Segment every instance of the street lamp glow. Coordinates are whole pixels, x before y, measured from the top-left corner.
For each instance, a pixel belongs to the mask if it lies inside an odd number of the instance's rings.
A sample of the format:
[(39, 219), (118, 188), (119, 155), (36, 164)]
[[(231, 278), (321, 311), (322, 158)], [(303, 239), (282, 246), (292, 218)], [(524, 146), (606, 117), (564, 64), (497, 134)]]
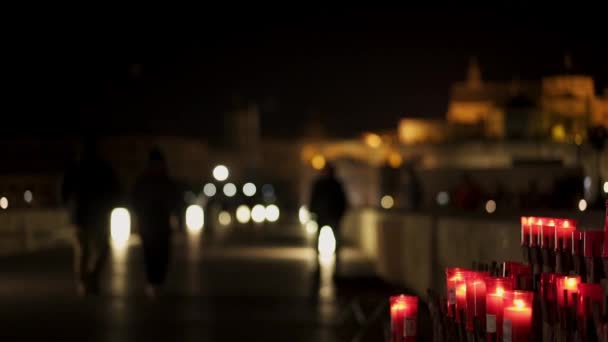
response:
[(394, 201), (393, 197), (389, 195), (386, 195), (381, 198), (381, 207), (388, 210), (389, 209), (391, 209), (394, 205)]
[(587, 208), (587, 203), (585, 199), (581, 199), (578, 204), (579, 211), (584, 212)]
[(197, 233), (201, 231), (204, 225), (204, 212), (202, 207), (198, 205), (190, 205), (186, 210), (185, 216), (186, 222), (186, 226), (189, 232), (193, 233)]
[(272, 204), (268, 205), (265, 209), (265, 217), (267, 221), (272, 222), (276, 222), (279, 218), (280, 214), (280, 210), (279, 209), (276, 205)]
[(27, 189), (24, 193), (24, 198), (25, 202), (29, 204), (31, 203), (33, 199), (33, 195), (32, 191), (28, 190)]
[(7, 198), (6, 197), (2, 197), (1, 199), (0, 197), (0, 207), (1, 209), (6, 210), (8, 207), (9, 203)]
[(239, 223), (244, 224), (248, 223), (250, 221), (251, 217), (251, 212), (250, 208), (246, 205), (240, 205), (236, 210), (236, 218)]
[(216, 194), (217, 190), (216, 186), (212, 183), (208, 183), (204, 185), (203, 190), (204, 195), (210, 198), (211, 197), (212, 197)]
[(129, 239), (131, 231), (131, 220), (129, 211), (125, 208), (116, 208), (111, 212), (110, 229), (111, 237), (112, 241), (115, 245), (122, 246), (126, 245)]
[(300, 223), (304, 225), (305, 224), (307, 224), (310, 220), (311, 216), (309, 211), (307, 207), (305, 206), (300, 206), (298, 214)]
[(245, 184), (244, 183), (242, 190), (244, 195), (248, 197), (251, 197), (255, 195), (257, 191), (256, 185), (250, 182), (249, 182)]
[(229, 171), (227, 167), (223, 165), (217, 165), (213, 170), (213, 175), (216, 180), (221, 181), (225, 181), (229, 176)]
[(225, 211), (223, 211), (219, 213), (218, 220), (221, 225), (226, 226), (230, 225), (232, 221), (232, 218), (229, 212)]
[(264, 206), (259, 204), (253, 207), (251, 211), (251, 219), (256, 223), (263, 223), (266, 217), (266, 211)]
[(333, 256), (335, 252), (336, 248), (336, 240), (332, 228), (329, 226), (323, 226), (320, 231), (318, 245), (318, 251), (319, 255), (323, 258), (327, 258)]
[(237, 190), (236, 186), (232, 183), (228, 183), (224, 185), (223, 189), (223, 193), (228, 197), (232, 197), (236, 195), (237, 191)]
[(496, 203), (494, 200), (490, 200), (486, 202), (485, 208), (487, 212), (491, 214), (495, 212), (497, 207)]

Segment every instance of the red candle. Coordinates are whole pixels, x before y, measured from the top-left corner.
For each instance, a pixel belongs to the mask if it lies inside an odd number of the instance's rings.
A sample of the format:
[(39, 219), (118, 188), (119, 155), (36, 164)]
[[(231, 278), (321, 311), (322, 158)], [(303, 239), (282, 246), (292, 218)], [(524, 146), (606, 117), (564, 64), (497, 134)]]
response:
[(517, 290), (526, 290), (531, 288), (531, 284), (532, 280), (531, 271), (529, 265), (523, 264), (518, 262), (506, 261), (503, 264), (503, 277), (511, 278), (513, 282), (512, 289)]
[(554, 245), (556, 251), (566, 251), (571, 248), (572, 244), (572, 232), (576, 230), (576, 223), (574, 220), (566, 219), (557, 219), (555, 227), (555, 236)]
[(602, 256), (602, 251), (604, 236), (604, 231), (583, 231), (584, 257), (589, 258), (593, 258)]
[(485, 323), (486, 313), (486, 305), (485, 301), (486, 297), (486, 287), (484, 278), (490, 275), (486, 272), (468, 272), (466, 275), (466, 314), (467, 312), (466, 321), (466, 329), (469, 331), (474, 331), (475, 325), (474, 327), (475, 318), (477, 318), (482, 324)]
[(543, 222), (543, 218), (535, 217), (531, 217), (529, 218), (530, 240), (530, 247), (536, 247), (540, 246), (540, 242), (541, 238), (540, 233), (541, 233), (541, 229)]
[(570, 307), (574, 306), (574, 303), (572, 297), (573, 294), (578, 294), (578, 287), (581, 282), (579, 275), (575, 277), (563, 276), (557, 276), (556, 279), (557, 297), (557, 301), (560, 307), (566, 306), (565, 300), (567, 300), (567, 306)]
[(447, 268), (446, 271), (447, 290), (448, 300), (448, 316), (452, 318), (451, 306), (454, 306), (457, 314), (455, 318), (457, 322), (461, 322), (459, 311), (462, 309), (466, 309), (466, 274), (468, 270), (461, 268)]
[(577, 312), (578, 318), (577, 320), (579, 332), (581, 333), (581, 337), (585, 340), (592, 333), (587, 330), (589, 319), (592, 319), (593, 311), (593, 303), (599, 303), (600, 307), (600, 312), (602, 312), (603, 298), (603, 287), (599, 284), (587, 284), (581, 283), (579, 286), (579, 300)]
[(575, 256), (581, 256), (583, 253), (583, 245), (584, 233), (585, 232), (576, 230), (572, 232), (572, 255)]
[(541, 273), (541, 279), (540, 294), (543, 299), (549, 302), (554, 302), (556, 298), (556, 280), (558, 276), (553, 273)]
[(503, 341), (529, 341), (531, 336), (532, 328), (532, 316), (533, 314), (532, 305), (534, 294), (533, 292), (519, 291), (513, 291), (511, 292), (507, 292), (503, 314)]
[(511, 290), (512, 281), (510, 279), (498, 277), (485, 277), (486, 289), (486, 331), (488, 334), (488, 340), (491, 341), (491, 335), (496, 334), (497, 340), (501, 340), (502, 335), (503, 299), (506, 291)]
[(524, 246), (529, 246), (530, 244), (530, 228), (529, 221), (530, 223), (533, 218), (532, 217), (528, 217), (522, 216), (521, 219), (521, 245)]
[(415, 341), (417, 333), (417, 321), (418, 301), (418, 297), (412, 296), (399, 295), (399, 296), (390, 296), (391, 328), (391, 342)]
[(552, 250), (555, 246), (555, 229), (556, 223), (555, 219), (549, 218), (544, 218), (540, 224), (540, 234), (539, 232), (540, 240), (540, 247), (546, 249)]

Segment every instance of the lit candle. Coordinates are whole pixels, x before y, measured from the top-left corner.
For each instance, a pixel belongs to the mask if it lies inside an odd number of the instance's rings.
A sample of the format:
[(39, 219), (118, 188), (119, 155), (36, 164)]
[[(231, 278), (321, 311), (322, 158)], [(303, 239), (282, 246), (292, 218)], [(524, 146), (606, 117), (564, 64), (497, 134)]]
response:
[(512, 289), (517, 290), (527, 290), (531, 288), (531, 284), (532, 280), (531, 271), (529, 265), (523, 264), (518, 262), (506, 261), (503, 264), (503, 277), (507, 278), (511, 278), (513, 282)]
[(574, 277), (564, 276), (556, 276), (557, 297), (557, 301), (560, 307), (566, 307), (565, 298), (566, 295), (567, 299), (567, 306), (570, 307), (574, 306), (574, 303), (572, 297), (573, 294), (578, 294), (578, 286), (581, 282), (579, 276)]
[(530, 244), (530, 228), (529, 221), (534, 218), (530, 217), (526, 217), (522, 216), (521, 219), (521, 245), (524, 246), (529, 246)]
[(531, 336), (532, 326), (532, 317), (533, 313), (532, 306), (534, 292), (517, 291), (513, 291), (506, 294), (507, 298), (503, 313), (503, 341), (529, 341)]
[(604, 238), (604, 231), (584, 231), (583, 234), (584, 256), (587, 258), (591, 258), (600, 257), (602, 254), (602, 249), (603, 245), (602, 245)]
[(554, 227), (555, 233), (554, 246), (556, 251), (566, 251), (571, 248), (572, 244), (572, 232), (576, 230), (576, 223), (574, 220), (564, 219), (560, 219), (556, 221), (555, 229)]
[(391, 342), (415, 341), (417, 334), (417, 321), (418, 301), (418, 297), (412, 296), (399, 295), (390, 297), (391, 327)]
[(466, 321), (466, 329), (469, 331), (474, 331), (475, 327), (474, 323), (477, 318), (482, 325), (485, 323), (486, 313), (486, 306), (485, 302), (486, 296), (486, 287), (484, 278), (490, 275), (486, 272), (469, 272), (466, 276), (466, 314), (467, 312)]
[(529, 219), (530, 239), (530, 247), (536, 247), (540, 246), (540, 242), (541, 238), (540, 234), (541, 232), (541, 228), (543, 224), (543, 218), (534, 217), (530, 217)]
[(584, 232), (576, 230), (572, 232), (572, 255), (575, 256), (582, 256), (584, 247), (582, 247), (583, 245), (584, 236)]
[(549, 302), (554, 302), (556, 297), (556, 281), (557, 275), (553, 273), (541, 273), (541, 281), (540, 292), (541, 298)]
[(511, 289), (512, 283), (510, 279), (498, 277), (485, 277), (486, 289), (486, 332), (489, 334), (495, 334), (498, 340), (500, 340), (502, 336), (503, 303), (505, 292)]
[(546, 218), (541, 222), (540, 227), (540, 231), (539, 235), (540, 239), (540, 247), (544, 249), (553, 250), (555, 246), (555, 229), (556, 223), (555, 219)]
[(600, 311), (602, 311), (603, 299), (603, 287), (599, 284), (587, 284), (581, 283), (579, 286), (579, 300), (577, 313), (578, 317), (577, 321), (578, 325), (578, 329), (582, 336), (583, 340), (586, 340), (591, 332), (588, 331), (588, 322), (591, 318), (593, 314), (592, 307), (593, 309), (593, 303), (599, 303), (600, 307)]
[(453, 314), (451, 308), (454, 307), (457, 313), (455, 318), (457, 322), (460, 322), (460, 314), (458, 313), (460, 309), (466, 309), (466, 274), (468, 270), (460, 268), (446, 268), (446, 275), (448, 303), (448, 316), (452, 318)]

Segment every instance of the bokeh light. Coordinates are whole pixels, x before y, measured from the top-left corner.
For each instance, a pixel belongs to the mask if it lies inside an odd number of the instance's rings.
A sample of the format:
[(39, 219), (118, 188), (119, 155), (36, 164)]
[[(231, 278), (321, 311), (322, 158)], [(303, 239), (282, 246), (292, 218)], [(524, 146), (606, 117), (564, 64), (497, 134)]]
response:
[(585, 211), (587, 208), (587, 203), (585, 199), (581, 199), (578, 204), (578, 207), (581, 212)]
[(496, 203), (494, 200), (490, 200), (486, 202), (485, 208), (487, 212), (491, 214), (495, 212), (497, 207)]
[(210, 198), (211, 197), (212, 197), (216, 194), (217, 190), (216, 186), (212, 183), (208, 183), (204, 185), (203, 190), (204, 195)]
[(191, 205), (187, 207), (185, 215), (186, 222), (186, 226), (189, 232), (194, 233), (201, 231), (204, 225), (204, 212), (202, 207), (198, 205)]
[(449, 196), (448, 192), (444, 191), (442, 191), (438, 193), (436, 199), (438, 205), (443, 206), (447, 205), (449, 202)]
[(223, 165), (219, 165), (214, 168), (212, 172), (215, 179), (219, 181), (225, 181), (229, 176), (229, 171), (227, 167)]
[(131, 229), (131, 220), (129, 211), (125, 208), (115, 208), (111, 213), (110, 227), (111, 239), (114, 245), (123, 246), (127, 244), (130, 237)]
[(403, 163), (403, 159), (400, 153), (394, 151), (389, 154), (388, 161), (389, 165), (393, 168), (397, 168), (401, 167), (402, 163)]
[(259, 223), (265, 222), (264, 221), (266, 217), (266, 211), (264, 206), (259, 204), (253, 207), (251, 211), (251, 218), (254, 222)]
[(311, 220), (306, 223), (306, 232), (311, 235), (316, 234), (318, 230), (318, 225), (316, 221), (312, 220)]
[(310, 213), (307, 207), (308, 206), (301, 206), (299, 209), (298, 214), (299, 220), (302, 225), (307, 224), (310, 220)]
[(26, 203), (30, 204), (33, 200), (33, 195), (32, 191), (28, 190), (27, 189), (24, 193), (24, 199)]
[(0, 208), (4, 210), (8, 208), (9, 204), (9, 202), (7, 198), (6, 197), (2, 197), (1, 199), (0, 197)]
[(323, 226), (320, 232), (318, 242), (318, 252), (321, 257), (324, 258), (330, 257), (334, 255), (336, 248), (336, 240), (332, 228), (329, 226)]
[(221, 225), (223, 226), (227, 226), (231, 224), (232, 220), (232, 218), (229, 212), (225, 211), (221, 211), (218, 216), (218, 220)]
[(603, 187), (603, 191), (608, 194), (608, 181), (606, 181), (605, 183), (604, 181)]
[(312, 167), (316, 170), (321, 170), (325, 167), (326, 163), (325, 157), (323, 155), (317, 154), (311, 159), (311, 163)]
[(381, 198), (381, 202), (380, 203), (382, 208), (387, 209), (391, 209), (394, 205), (394, 201), (393, 197), (389, 195), (386, 195)]
[(250, 221), (251, 217), (251, 212), (250, 208), (246, 205), (240, 205), (236, 210), (236, 219), (239, 223), (244, 224), (248, 223)]
[(242, 190), (244, 195), (248, 197), (251, 197), (255, 195), (257, 191), (256, 185), (250, 182), (249, 182), (245, 184), (244, 183)]
[(232, 197), (236, 195), (237, 191), (236, 185), (232, 183), (228, 183), (223, 186), (223, 193), (228, 197)]
[(378, 135), (374, 133), (368, 133), (364, 135), (364, 140), (365, 142), (369, 147), (376, 148), (380, 147), (382, 144), (382, 138)]
[(280, 212), (279, 208), (276, 205), (273, 204), (269, 205), (265, 208), (265, 216), (266, 220), (270, 222), (277, 222), (280, 216)]

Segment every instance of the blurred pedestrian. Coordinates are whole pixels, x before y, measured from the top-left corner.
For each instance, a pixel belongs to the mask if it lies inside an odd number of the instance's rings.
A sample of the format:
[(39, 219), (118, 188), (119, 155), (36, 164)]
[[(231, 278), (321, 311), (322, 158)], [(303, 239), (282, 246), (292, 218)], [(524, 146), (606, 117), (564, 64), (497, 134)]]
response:
[(315, 216), (319, 229), (327, 225), (332, 228), (336, 240), (335, 261), (336, 268), (335, 274), (338, 273), (341, 243), (340, 232), (340, 223), (344, 215), (348, 205), (346, 196), (341, 182), (336, 178), (334, 165), (327, 163), (325, 167), (321, 172), (320, 177), (313, 182), (309, 207), (311, 212)]
[(108, 257), (109, 241), (109, 220), (111, 211), (119, 199), (119, 183), (116, 175), (110, 164), (100, 156), (96, 140), (92, 138), (85, 140), (80, 160), (67, 170), (62, 186), (62, 198), (69, 210), (71, 222), (76, 227), (76, 235), (74, 265), (77, 281), (77, 290), (79, 295), (94, 294), (99, 294), (99, 278)]
[(133, 204), (139, 225), (140, 236), (142, 237), (145, 268), (147, 280), (146, 294), (151, 297), (158, 296), (161, 286), (165, 280), (168, 269), (170, 252), (171, 230), (171, 215), (178, 209), (180, 202), (180, 195), (176, 183), (170, 178), (166, 161), (163, 154), (158, 148), (153, 148), (150, 153), (146, 168), (136, 181), (133, 197)]

